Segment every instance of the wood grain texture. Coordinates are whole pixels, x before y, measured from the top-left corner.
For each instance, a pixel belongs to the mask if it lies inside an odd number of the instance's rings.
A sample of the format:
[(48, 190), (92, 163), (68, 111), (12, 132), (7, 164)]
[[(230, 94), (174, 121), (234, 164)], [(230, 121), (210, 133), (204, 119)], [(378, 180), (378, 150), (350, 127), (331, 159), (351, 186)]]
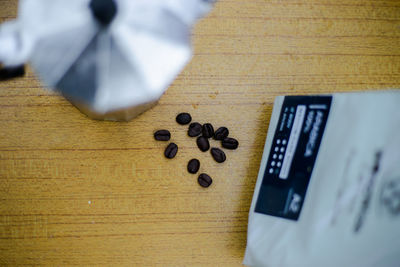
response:
[[(288, 0), (219, 0), (211, 14), (196, 26), (193, 33), (194, 55), (192, 60), (171, 86), (158, 105), (129, 123), (102, 122), (89, 120), (61, 97), (44, 89), (30, 69), (25, 78), (0, 83), (0, 266), (32, 264), (60, 266), (81, 265), (172, 266), (241, 266), (246, 242), (247, 218), (272, 108), (274, 97), (278, 95), (312, 94), (394, 88), (400, 87), (400, 2), (395, 0)], [(186, 136), (186, 127), (177, 125), (174, 120), (177, 113), (182, 111), (190, 112), (196, 122), (211, 122), (216, 126), (227, 126), (240, 143), (238, 151), (226, 151), (227, 161), (221, 165), (214, 162), (209, 153), (200, 153), (193, 139)], [(173, 141), (179, 145), (178, 156), (172, 160), (165, 159), (162, 153), (166, 144), (154, 141), (152, 134), (158, 128), (171, 129)], [(196, 176), (186, 172), (186, 163), (193, 157), (199, 157), (202, 169), (214, 178), (214, 184), (207, 190), (197, 186)], [(0, 22), (14, 18), (17, 13), (17, 0), (0, 0)]]

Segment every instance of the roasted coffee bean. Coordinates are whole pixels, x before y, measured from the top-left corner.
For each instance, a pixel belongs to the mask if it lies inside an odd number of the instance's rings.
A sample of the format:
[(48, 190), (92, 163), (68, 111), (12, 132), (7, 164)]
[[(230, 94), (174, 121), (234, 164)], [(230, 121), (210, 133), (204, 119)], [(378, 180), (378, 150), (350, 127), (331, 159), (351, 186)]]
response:
[(171, 135), (169, 131), (167, 130), (159, 130), (155, 132), (154, 135), (155, 140), (160, 141), (166, 141), (170, 140)]
[(205, 123), (203, 126), (202, 131), (202, 135), (207, 138), (211, 138), (214, 134), (214, 130), (212, 125), (209, 123)]
[(0, 66), (0, 81), (5, 81), (13, 78), (20, 77), (25, 75), (25, 69), (24, 65), (19, 65), (21, 66), (9, 67), (5, 67), (1, 68)]
[(224, 152), (221, 149), (217, 148), (211, 148), (211, 154), (215, 161), (218, 161), (216, 162), (221, 163), (225, 161), (226, 160), (226, 156)]
[(217, 129), (214, 134), (214, 139), (217, 140), (222, 140), (229, 136), (229, 130), (225, 127), (221, 127)]
[(222, 141), (222, 145), (224, 148), (231, 149), (235, 149), (237, 148), (239, 144), (237, 140), (236, 139), (227, 137), (228, 138), (223, 139)]
[(188, 163), (187, 168), (188, 172), (193, 174), (197, 173), (200, 167), (200, 161), (197, 159), (191, 159)]
[(200, 174), (198, 178), (198, 184), (199, 182), (200, 186), (205, 187), (205, 188), (210, 186), (212, 183), (212, 178), (208, 175), (204, 173), (203, 173), (201, 174)]
[(202, 152), (203, 152), (207, 151), (210, 147), (208, 139), (202, 136), (198, 137), (196, 141), (197, 145)]
[(170, 159), (174, 158), (177, 153), (178, 149), (178, 146), (174, 143), (170, 143), (166, 148), (164, 153), (165, 157), (169, 158)]
[(185, 125), (191, 122), (192, 119), (190, 114), (188, 113), (181, 113), (177, 115), (176, 120), (179, 124), (184, 125)]
[(195, 137), (201, 134), (202, 130), (202, 125), (200, 123), (194, 122), (190, 124), (188, 130), (188, 135), (191, 137)]

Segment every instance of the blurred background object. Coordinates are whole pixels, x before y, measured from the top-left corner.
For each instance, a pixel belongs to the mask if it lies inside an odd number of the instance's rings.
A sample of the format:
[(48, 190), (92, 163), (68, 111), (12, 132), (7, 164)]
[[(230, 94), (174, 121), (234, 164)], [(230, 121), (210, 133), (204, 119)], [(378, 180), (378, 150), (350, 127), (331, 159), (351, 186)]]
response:
[(6, 47), (0, 54), (0, 62), (12, 66), (22, 64), (29, 61), (45, 85), (60, 92), (82, 111), (90, 117), (97, 119), (118, 120), (130, 120), (149, 108), (155, 105), (170, 84), (191, 58), (191, 47), (190, 32), (194, 23), (211, 9), (211, 3), (201, 0), (174, 0), (164, 1), (160, 0), (142, 1), (118, 0), (74, 0), (70, 1), (54, 0), (22, 0), (19, 5), (19, 14), (17, 20), (5, 23), (0, 29), (0, 42)]

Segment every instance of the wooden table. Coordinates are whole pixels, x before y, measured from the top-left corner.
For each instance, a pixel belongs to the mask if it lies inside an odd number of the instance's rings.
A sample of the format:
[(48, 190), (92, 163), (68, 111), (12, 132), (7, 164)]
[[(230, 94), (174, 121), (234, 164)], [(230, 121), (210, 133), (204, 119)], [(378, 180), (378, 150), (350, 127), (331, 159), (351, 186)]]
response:
[[(30, 69), (25, 78), (0, 83), (0, 265), (38, 264), (42, 265), (213, 266), (241, 266), (246, 244), (247, 218), (272, 108), (274, 97), (278, 95), (311, 94), (393, 88), (400, 87), (400, 2), (396, 0), (288, 0), (220, 0), (211, 14), (196, 26), (193, 34), (194, 58), (170, 87), (157, 106), (128, 123), (101, 122), (88, 119), (60, 96), (44, 89)], [(208, 153), (201, 153), (196, 147), (194, 140), (186, 136), (186, 127), (175, 124), (175, 115), (182, 111), (190, 112), (196, 122), (211, 122), (216, 126), (225, 125), (240, 142), (239, 150), (226, 152), (228, 160), (222, 164), (215, 163)], [(167, 160), (163, 155), (165, 144), (153, 140), (153, 130), (164, 128), (172, 130), (172, 140), (180, 146), (176, 159)], [(196, 180), (197, 176), (186, 172), (186, 162), (193, 157), (201, 159), (201, 171), (209, 173), (215, 180), (209, 189), (200, 188)], [(15, 17), (17, 12), (17, 0), (0, 0), (0, 20), (4, 21)]]

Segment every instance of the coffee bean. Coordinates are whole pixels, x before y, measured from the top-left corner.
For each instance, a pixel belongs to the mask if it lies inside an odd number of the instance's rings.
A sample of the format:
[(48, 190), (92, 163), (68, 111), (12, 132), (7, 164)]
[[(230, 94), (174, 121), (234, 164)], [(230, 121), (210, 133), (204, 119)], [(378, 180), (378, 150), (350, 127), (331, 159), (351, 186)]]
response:
[(181, 113), (177, 115), (176, 120), (179, 124), (184, 125), (185, 125), (191, 122), (192, 119), (190, 114), (188, 113)]
[(193, 174), (197, 173), (200, 167), (200, 161), (197, 159), (191, 159), (188, 163), (187, 168), (188, 172)]
[(169, 131), (167, 130), (159, 130), (155, 132), (154, 135), (155, 140), (160, 141), (166, 141), (170, 140), (171, 135)]
[(198, 184), (199, 182), (200, 186), (205, 187), (205, 188), (210, 186), (212, 183), (212, 178), (208, 175), (204, 173), (203, 173), (201, 174), (200, 174), (198, 178)]
[(19, 65), (21, 66), (9, 67), (5, 67), (1, 68), (0, 66), (0, 81), (5, 81), (13, 78), (20, 77), (25, 75), (25, 66), (23, 65)]
[(229, 130), (225, 127), (221, 127), (217, 129), (214, 134), (214, 139), (217, 140), (222, 140), (226, 138), (229, 134)]
[(225, 161), (226, 160), (226, 156), (224, 152), (221, 149), (217, 148), (211, 148), (211, 154), (215, 161), (218, 161), (216, 162), (221, 163)]
[(178, 146), (174, 143), (170, 143), (166, 148), (164, 153), (165, 157), (169, 158), (170, 159), (174, 158), (177, 153), (178, 149)]
[(188, 135), (191, 137), (195, 137), (201, 134), (202, 129), (202, 125), (200, 123), (194, 122), (190, 124), (188, 130)]
[(212, 125), (209, 123), (205, 123), (203, 126), (202, 131), (202, 135), (207, 138), (211, 138), (214, 134), (214, 130)]
[(223, 139), (222, 141), (222, 145), (224, 148), (231, 149), (235, 149), (237, 148), (239, 144), (237, 140), (236, 139), (227, 137), (228, 138)]
[(202, 152), (203, 152), (207, 151), (210, 147), (208, 139), (202, 136), (198, 137), (196, 141), (197, 145)]

